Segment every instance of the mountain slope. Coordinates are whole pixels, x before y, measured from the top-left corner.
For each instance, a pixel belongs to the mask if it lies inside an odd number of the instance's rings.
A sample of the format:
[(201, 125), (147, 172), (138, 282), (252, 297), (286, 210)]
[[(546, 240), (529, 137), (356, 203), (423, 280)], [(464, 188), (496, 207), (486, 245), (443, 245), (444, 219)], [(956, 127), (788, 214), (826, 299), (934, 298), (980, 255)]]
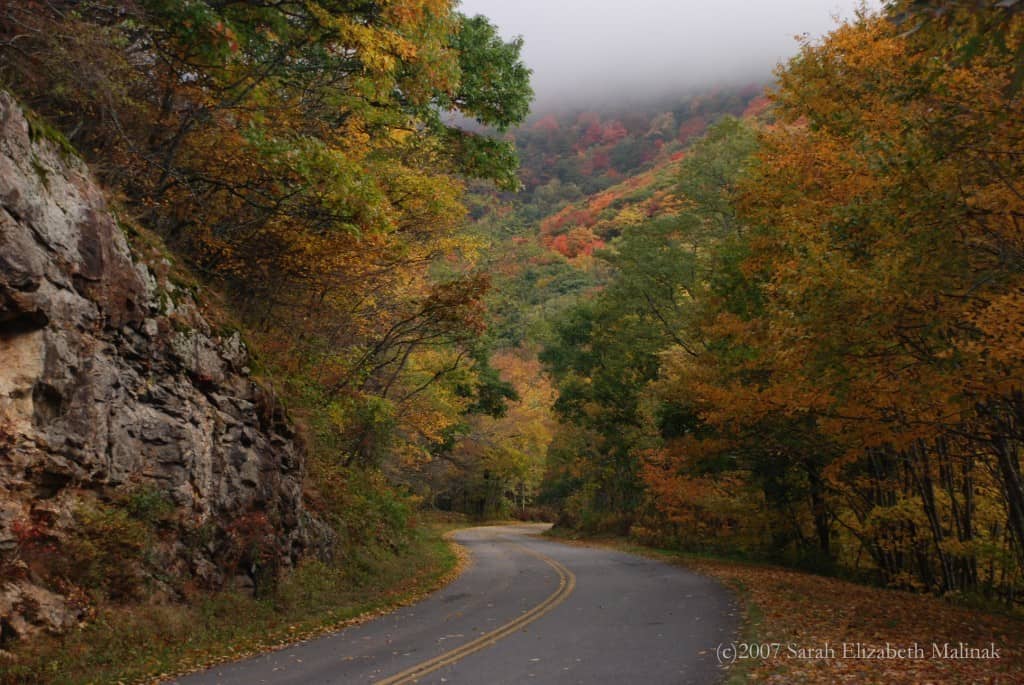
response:
[(132, 254), (118, 221), (84, 164), (32, 126), (11, 96), (0, 92), (0, 355), (0, 415), (3, 419), (0, 468), (0, 547), (4, 550), (0, 596), (0, 644), (44, 630), (57, 633), (77, 625), (90, 611), (89, 591), (117, 601), (132, 601), (154, 593), (179, 598), (189, 585), (214, 589), (232, 583), (252, 588), (284, 566), (291, 566), (306, 548), (327, 543), (322, 526), (314, 522), (302, 504), (303, 455), (275, 396), (250, 378), (248, 354), (237, 333), (219, 330), (204, 315), (192, 291), (173, 280), (168, 261), (158, 254), (152, 265)]

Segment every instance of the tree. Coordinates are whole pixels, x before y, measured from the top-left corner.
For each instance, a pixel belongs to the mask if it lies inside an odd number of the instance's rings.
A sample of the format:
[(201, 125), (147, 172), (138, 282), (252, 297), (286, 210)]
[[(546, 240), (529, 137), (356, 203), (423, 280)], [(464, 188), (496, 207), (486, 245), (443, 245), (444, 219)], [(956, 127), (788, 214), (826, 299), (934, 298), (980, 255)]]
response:
[[(1021, 131), (1012, 113), (1021, 105), (1012, 85), (1015, 67), (1000, 46), (978, 39), (976, 53), (968, 61), (937, 23), (905, 36), (885, 18), (863, 18), (836, 31), (822, 45), (808, 45), (780, 76), (776, 113), (783, 125), (768, 131), (755, 169), (743, 183), (738, 215), (754, 229), (741, 273), (760, 281), (760, 308), (725, 307), (707, 331), (741, 353), (701, 387), (712, 423), (755, 425), (761, 416), (810, 417), (835, 456), (822, 470), (833, 513), (853, 544), (870, 553), (881, 576), (889, 582), (946, 591), (976, 587), (979, 549), (1003, 544), (998, 531), (1011, 529), (1020, 557), (1018, 459), (1009, 445), (1020, 439), (1012, 426), (1020, 377), (1016, 346), (979, 322), (995, 306), (1004, 325), (1016, 326), (1016, 314), (999, 304), (1015, 297), (1019, 274), (1014, 228), (1020, 196), (1016, 184)], [(999, 483), (1007, 513), (1003, 524), (991, 518), (992, 509), (977, 506), (993, 483)], [(1000, 10), (979, 11), (979, 27)], [(975, 519), (984, 508), (984, 526)]]
[[(528, 71), (520, 61), (521, 40), (503, 42), (486, 18), (461, 16), (449, 0), (229, 2), (152, 0), (73, 2), (7, 4), (0, 13), (0, 47), (4, 76), (30, 105), (57, 123), (124, 196), (127, 212), (158, 232), (209, 281), (225, 292), (267, 357), (264, 362), (308, 411), (317, 437), (336, 464), (373, 467), (396, 455), (427, 455), (469, 408), (501, 404), (482, 366), (473, 362), (484, 328), (482, 302), (491, 283), (474, 268), (476, 242), (464, 232), (463, 183), (470, 177), (514, 187), (516, 160), (512, 144), (470, 129), (471, 125), (507, 128), (525, 118), (531, 97)], [(453, 112), (467, 122), (460, 128), (445, 122)]]

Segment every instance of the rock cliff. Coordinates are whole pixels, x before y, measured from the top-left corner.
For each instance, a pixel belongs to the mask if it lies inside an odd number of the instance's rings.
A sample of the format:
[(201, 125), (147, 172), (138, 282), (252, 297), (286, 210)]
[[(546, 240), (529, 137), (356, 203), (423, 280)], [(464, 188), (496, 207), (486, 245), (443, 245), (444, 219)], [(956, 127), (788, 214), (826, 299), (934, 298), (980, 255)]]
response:
[(166, 263), (148, 263), (133, 252), (102, 192), (83, 163), (29, 120), (11, 96), (0, 92), (0, 644), (42, 630), (61, 632), (88, 615), (87, 585), (99, 582), (108, 596), (137, 599), (178, 596), (192, 588), (261, 582), (259, 576), (295, 562), (323, 528), (305, 512), (302, 502), (303, 459), (288, 422), (273, 395), (249, 377), (248, 354), (237, 333), (220, 332), (202, 314), (192, 290), (173, 285)]

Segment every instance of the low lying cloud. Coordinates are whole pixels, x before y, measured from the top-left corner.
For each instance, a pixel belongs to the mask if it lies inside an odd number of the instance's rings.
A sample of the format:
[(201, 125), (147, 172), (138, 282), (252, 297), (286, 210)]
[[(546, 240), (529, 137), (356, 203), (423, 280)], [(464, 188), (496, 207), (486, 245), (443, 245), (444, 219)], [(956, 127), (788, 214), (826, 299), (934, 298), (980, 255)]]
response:
[[(632, 0), (628, 3), (594, 0), (463, 0), (461, 11), (468, 15), (483, 14), (492, 20), (507, 39), (519, 35), (525, 38), (524, 59), (533, 70), (537, 100), (535, 112), (562, 106), (594, 106), (663, 97), (710, 85), (737, 85), (768, 80), (775, 66), (795, 54), (798, 48), (796, 36), (820, 37), (834, 28), (839, 18), (851, 18), (863, 3), (859, 0), (758, 0), (754, 2), (734, 0)], [(863, 6), (875, 10), (882, 4), (875, 0)]]

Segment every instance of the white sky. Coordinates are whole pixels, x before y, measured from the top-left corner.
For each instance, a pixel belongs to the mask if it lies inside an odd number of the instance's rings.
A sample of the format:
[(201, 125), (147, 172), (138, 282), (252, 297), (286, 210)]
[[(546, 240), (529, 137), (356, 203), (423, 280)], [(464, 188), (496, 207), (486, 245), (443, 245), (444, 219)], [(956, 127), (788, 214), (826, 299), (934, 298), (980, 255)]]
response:
[[(774, 66), (797, 52), (796, 35), (820, 37), (835, 27), (835, 17), (852, 17), (861, 0), (630, 0), (626, 3), (603, 0), (462, 0), (461, 11), (467, 15), (482, 14), (492, 19), (506, 39), (520, 34), (525, 38), (524, 59), (534, 71), (533, 84), (538, 96), (535, 110), (558, 104), (602, 104), (622, 99), (669, 95), (686, 89), (720, 83), (743, 84), (768, 78)], [(877, 9), (882, 0), (869, 0), (867, 7)]]

